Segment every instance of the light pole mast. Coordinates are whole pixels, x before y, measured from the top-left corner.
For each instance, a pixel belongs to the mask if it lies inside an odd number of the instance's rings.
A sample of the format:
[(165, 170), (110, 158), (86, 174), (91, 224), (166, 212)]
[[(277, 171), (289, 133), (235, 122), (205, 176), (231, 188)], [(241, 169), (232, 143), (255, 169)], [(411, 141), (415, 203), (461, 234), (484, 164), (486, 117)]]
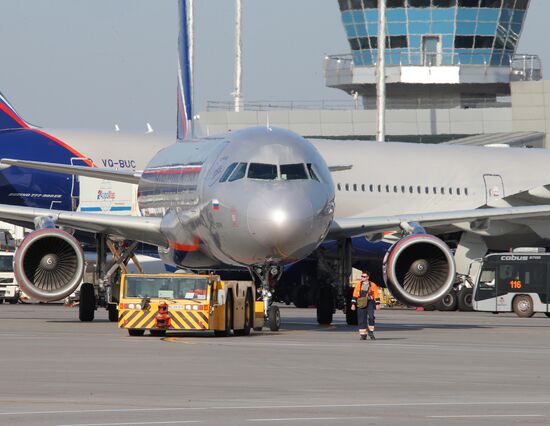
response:
[(386, 0), (379, 0), (378, 39), (377, 85), (377, 131), (376, 140), (379, 142), (385, 142), (385, 120), (386, 98), (385, 62), (386, 30)]
[(242, 104), (241, 92), (242, 82), (242, 39), (241, 35), (242, 25), (242, 0), (236, 0), (235, 29), (235, 84), (234, 91), (232, 94), (234, 98), (234, 108), (235, 112), (240, 112)]
[[(189, 45), (188, 49), (189, 61), (190, 86), (191, 90), (190, 96), (191, 100), (191, 104), (194, 108), (195, 104), (195, 92), (194, 69), (194, 39), (195, 35), (194, 20), (194, 0), (187, 0), (188, 4), (187, 24), (188, 32)], [(193, 138), (196, 137), (195, 121), (195, 117), (189, 117), (191, 124), (191, 134)]]

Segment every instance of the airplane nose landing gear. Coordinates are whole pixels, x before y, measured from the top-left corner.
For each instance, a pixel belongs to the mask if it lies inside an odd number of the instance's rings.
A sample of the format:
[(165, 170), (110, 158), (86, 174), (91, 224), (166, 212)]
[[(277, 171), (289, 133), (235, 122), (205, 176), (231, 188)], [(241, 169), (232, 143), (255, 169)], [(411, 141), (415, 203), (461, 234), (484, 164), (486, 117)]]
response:
[(281, 319), (279, 308), (273, 305), (273, 288), (281, 276), (282, 274), (282, 268), (276, 265), (266, 265), (262, 266), (259, 266), (252, 269), (253, 273), (261, 280), (261, 295), (264, 307), (264, 325), (272, 331), (277, 331), (280, 329)]

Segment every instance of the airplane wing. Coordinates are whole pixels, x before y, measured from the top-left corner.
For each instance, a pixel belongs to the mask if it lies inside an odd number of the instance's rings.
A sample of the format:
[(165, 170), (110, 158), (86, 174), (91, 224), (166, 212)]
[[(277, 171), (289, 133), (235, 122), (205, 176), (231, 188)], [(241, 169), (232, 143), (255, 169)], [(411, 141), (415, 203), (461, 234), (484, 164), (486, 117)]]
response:
[(498, 221), (514, 219), (537, 218), (545, 218), (550, 217), (550, 205), (541, 205), (537, 206), (531, 206), (500, 208), (492, 208), (438, 212), (377, 217), (367, 217), (335, 218), (332, 223), (328, 234), (327, 239), (335, 239), (400, 230), (405, 226), (416, 223), (425, 228), (448, 225), (470, 223), (473, 229), (482, 229), (487, 227), (490, 221)]
[(126, 183), (138, 184), (141, 176), (141, 172), (90, 167), (51, 163), (30, 161), (11, 159), (1, 159), (0, 164), (10, 166), (14, 166), (26, 168), (36, 169), (53, 172), (70, 174), (108, 180)]
[(34, 229), (34, 223), (37, 218), (50, 217), (57, 225), (94, 233), (103, 233), (167, 248), (168, 243), (161, 232), (161, 217), (122, 216), (105, 214), (84, 213), (6, 205), (0, 204), (0, 219)]

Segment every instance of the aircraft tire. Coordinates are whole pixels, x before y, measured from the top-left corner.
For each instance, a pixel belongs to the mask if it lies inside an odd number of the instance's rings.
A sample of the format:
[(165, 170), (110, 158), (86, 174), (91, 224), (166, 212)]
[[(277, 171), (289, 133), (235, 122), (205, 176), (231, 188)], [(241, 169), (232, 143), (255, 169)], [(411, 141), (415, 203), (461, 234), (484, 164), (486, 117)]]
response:
[(458, 301), (457, 293), (453, 290), (451, 290), (436, 303), (436, 308), (440, 311), (446, 311), (444, 312), (454, 311), (457, 309)]
[(321, 287), (319, 291), (319, 295), (317, 305), (317, 320), (319, 324), (324, 325), (331, 325), (333, 318), (333, 302), (332, 287)]
[(294, 291), (293, 293), (293, 297), (292, 301), (297, 308), (306, 308), (309, 306), (308, 303), (308, 291), (309, 291), (308, 287), (307, 287), (303, 285), (299, 285)]
[(519, 295), (514, 298), (512, 305), (513, 310), (517, 316), (524, 318), (528, 318), (534, 316), (534, 308), (533, 301), (531, 297), (527, 295)]
[(109, 304), (107, 309), (108, 313), (108, 318), (110, 322), (118, 322), (118, 310), (117, 305), (111, 304)]
[(80, 290), (79, 317), (80, 322), (90, 322), (94, 320), (94, 316), (96, 304), (95, 290), (93, 284), (89, 283), (82, 283)]
[(145, 332), (145, 330), (137, 329), (128, 329), (128, 334), (131, 336), (143, 336)]
[(464, 286), (458, 293), (458, 309), (461, 311), (468, 312), (473, 311), (473, 289), (468, 288)]
[(279, 331), (281, 323), (281, 321), (280, 312), (278, 307), (273, 305), (269, 307), (268, 316), (268, 324), (271, 331)]
[(252, 295), (252, 293), (248, 290), (245, 302), (245, 319), (243, 329), (234, 330), (234, 334), (237, 336), (246, 336), (250, 335), (251, 330), (254, 319), (254, 305)]

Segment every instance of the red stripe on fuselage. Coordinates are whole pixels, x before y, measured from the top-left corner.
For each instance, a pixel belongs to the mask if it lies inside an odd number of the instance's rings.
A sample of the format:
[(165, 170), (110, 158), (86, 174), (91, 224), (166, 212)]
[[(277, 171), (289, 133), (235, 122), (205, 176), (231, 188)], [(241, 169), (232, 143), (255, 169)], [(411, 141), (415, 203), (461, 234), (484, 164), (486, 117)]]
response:
[[(88, 158), (73, 148), (57, 138), (50, 135), (45, 132), (35, 128), (32, 128), (28, 125), (19, 117), (7, 106), (2, 102), (0, 102), (0, 109), (7, 114), (23, 128), (28, 129), (45, 137), (60, 145), (72, 153), (79, 158)], [(85, 159), (83, 161), (91, 167), (96, 167), (94, 163), (91, 160)]]
[(177, 243), (173, 241), (169, 241), (169, 246), (174, 249), (180, 251), (190, 252), (194, 252), (199, 250), (199, 245), (200, 241), (199, 237), (195, 237), (192, 245), (182, 244)]
[(52, 136), (48, 134), (47, 133), (37, 129), (32, 129), (34, 132), (38, 133), (47, 138), (60, 145), (75, 155), (76, 158), (82, 159), (85, 163), (91, 167), (97, 167), (94, 163), (82, 154), (76, 150), (59, 139)]
[(0, 109), (7, 114), (23, 128), (27, 129), (30, 127), (20, 118), (7, 106), (2, 102), (0, 102)]

